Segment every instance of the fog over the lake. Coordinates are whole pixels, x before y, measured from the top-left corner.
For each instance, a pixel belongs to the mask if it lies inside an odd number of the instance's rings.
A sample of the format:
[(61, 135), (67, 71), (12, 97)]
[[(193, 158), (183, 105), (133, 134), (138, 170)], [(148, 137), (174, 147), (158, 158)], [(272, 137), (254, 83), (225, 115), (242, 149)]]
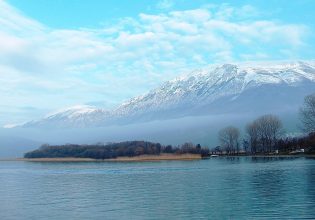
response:
[[(227, 126), (232, 125), (240, 128), (244, 135), (244, 128), (246, 124), (257, 117), (257, 115), (236, 115), (224, 114), (224, 115), (189, 117), (167, 120), (156, 121), (144, 123), (127, 125), (118, 125), (106, 127), (73, 129), (27, 129), (23, 128), (1, 129), (0, 144), (5, 147), (0, 147), (0, 157), (4, 158), (21, 157), (27, 151), (36, 149), (43, 144), (64, 144), (68, 143), (77, 144), (89, 144), (126, 141), (131, 140), (143, 140), (157, 142), (166, 145), (168, 144), (177, 145), (189, 142), (211, 148), (216, 147), (219, 143), (217, 135), (219, 130)], [(299, 122), (297, 112), (279, 116), (282, 120), (287, 133), (295, 133), (300, 130), (298, 129)]]

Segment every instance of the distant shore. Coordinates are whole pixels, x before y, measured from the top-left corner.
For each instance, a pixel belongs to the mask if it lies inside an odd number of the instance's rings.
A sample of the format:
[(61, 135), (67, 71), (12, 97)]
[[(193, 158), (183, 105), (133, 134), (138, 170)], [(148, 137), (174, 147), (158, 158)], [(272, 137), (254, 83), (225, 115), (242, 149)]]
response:
[(246, 155), (249, 157), (271, 157), (286, 158), (286, 157), (289, 158), (287, 157), (294, 158), (301, 157), (314, 158), (315, 156), (314, 154), (280, 154), (278, 155)]
[[(40, 162), (141, 162), (150, 161), (181, 160), (185, 161), (194, 160), (199, 160), (203, 159), (212, 158), (211, 156), (202, 158), (199, 154), (173, 154), (165, 153), (158, 155), (144, 155), (129, 157), (120, 157), (108, 159), (100, 159), (86, 158), (68, 157), (60, 158), (62, 157), (56, 158), (14, 158), (0, 159), (0, 161), (19, 161)], [(295, 155), (291, 154), (281, 154), (277, 155), (217, 155), (221, 158), (228, 157), (246, 157), (261, 158), (265, 157), (274, 158), (297, 158), (301, 157), (310, 158), (315, 158), (315, 154), (299, 154)]]
[(201, 155), (197, 154), (168, 154), (164, 153), (166, 154), (154, 155), (144, 155), (129, 157), (120, 157), (108, 159), (104, 159), (80, 158), (69, 157), (61, 158), (18, 158), (14, 160), (18, 161), (22, 161), (39, 162), (134, 162), (149, 161), (153, 161), (174, 160), (198, 160), (202, 159)]

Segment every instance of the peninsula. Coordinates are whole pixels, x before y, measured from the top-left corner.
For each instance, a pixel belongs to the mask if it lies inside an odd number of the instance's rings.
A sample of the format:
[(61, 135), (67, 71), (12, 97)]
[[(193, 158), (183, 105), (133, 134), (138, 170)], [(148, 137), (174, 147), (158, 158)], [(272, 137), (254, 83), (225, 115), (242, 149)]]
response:
[(200, 146), (199, 144), (195, 145), (190, 143), (186, 143), (180, 146), (174, 147), (170, 145), (164, 146), (159, 143), (155, 143), (143, 141), (128, 141), (125, 142), (105, 144), (85, 145), (78, 145), (72, 144), (51, 146), (49, 145), (43, 145), (38, 149), (27, 153), (19, 160), (39, 162), (78, 162), (101, 161), (117, 161), (121, 162), (126, 161), (147, 161), (170, 160), (192, 160), (201, 159), (209, 155), (209, 150)]

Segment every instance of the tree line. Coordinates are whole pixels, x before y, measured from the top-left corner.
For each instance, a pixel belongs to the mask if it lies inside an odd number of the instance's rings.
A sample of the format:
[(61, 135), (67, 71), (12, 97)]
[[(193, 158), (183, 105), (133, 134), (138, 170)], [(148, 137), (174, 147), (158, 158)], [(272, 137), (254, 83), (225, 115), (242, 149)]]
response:
[(284, 129), (281, 121), (277, 116), (269, 114), (270, 115), (264, 115), (254, 120), (246, 125), (245, 130), (246, 134), (242, 141), (242, 148), (240, 141), (241, 133), (239, 129), (233, 126), (229, 126), (224, 128), (219, 131), (218, 136), (221, 146), (218, 146), (211, 151), (215, 153), (238, 154), (242, 153), (259, 154), (273, 153), (277, 152), (284, 153), (288, 153), (295, 150), (304, 149), (309, 153), (315, 153), (315, 93), (305, 97), (303, 105), (300, 110), (300, 118), (303, 126), (302, 129), (306, 135), (298, 137), (284, 137)]
[(103, 159), (107, 159), (121, 157), (126, 156), (130, 157), (144, 155), (158, 155), (161, 153), (168, 153), (183, 154), (188, 153), (195, 154), (199, 154), (204, 157), (209, 155), (209, 150), (205, 148), (202, 148), (200, 144), (195, 145), (191, 143), (186, 143), (180, 146), (174, 147), (171, 145), (164, 146), (159, 143), (155, 143), (143, 141), (128, 141), (124, 142), (106, 144), (84, 145), (71, 144), (50, 146), (46, 144), (41, 146), (39, 149), (29, 152), (24, 155), (25, 158), (60, 158), (71, 157), (84, 158)]

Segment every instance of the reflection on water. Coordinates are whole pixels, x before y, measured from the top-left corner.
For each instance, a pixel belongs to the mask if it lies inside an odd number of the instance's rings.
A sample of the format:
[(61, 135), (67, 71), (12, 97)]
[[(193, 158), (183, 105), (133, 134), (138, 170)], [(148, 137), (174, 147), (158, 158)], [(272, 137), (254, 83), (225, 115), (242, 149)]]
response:
[(174, 161), (135, 163), (42, 163), (20, 162), (0, 162), (0, 219), (165, 219), (270, 219), (315, 218), (315, 160), (300, 158), (224, 157), (198, 161)]

